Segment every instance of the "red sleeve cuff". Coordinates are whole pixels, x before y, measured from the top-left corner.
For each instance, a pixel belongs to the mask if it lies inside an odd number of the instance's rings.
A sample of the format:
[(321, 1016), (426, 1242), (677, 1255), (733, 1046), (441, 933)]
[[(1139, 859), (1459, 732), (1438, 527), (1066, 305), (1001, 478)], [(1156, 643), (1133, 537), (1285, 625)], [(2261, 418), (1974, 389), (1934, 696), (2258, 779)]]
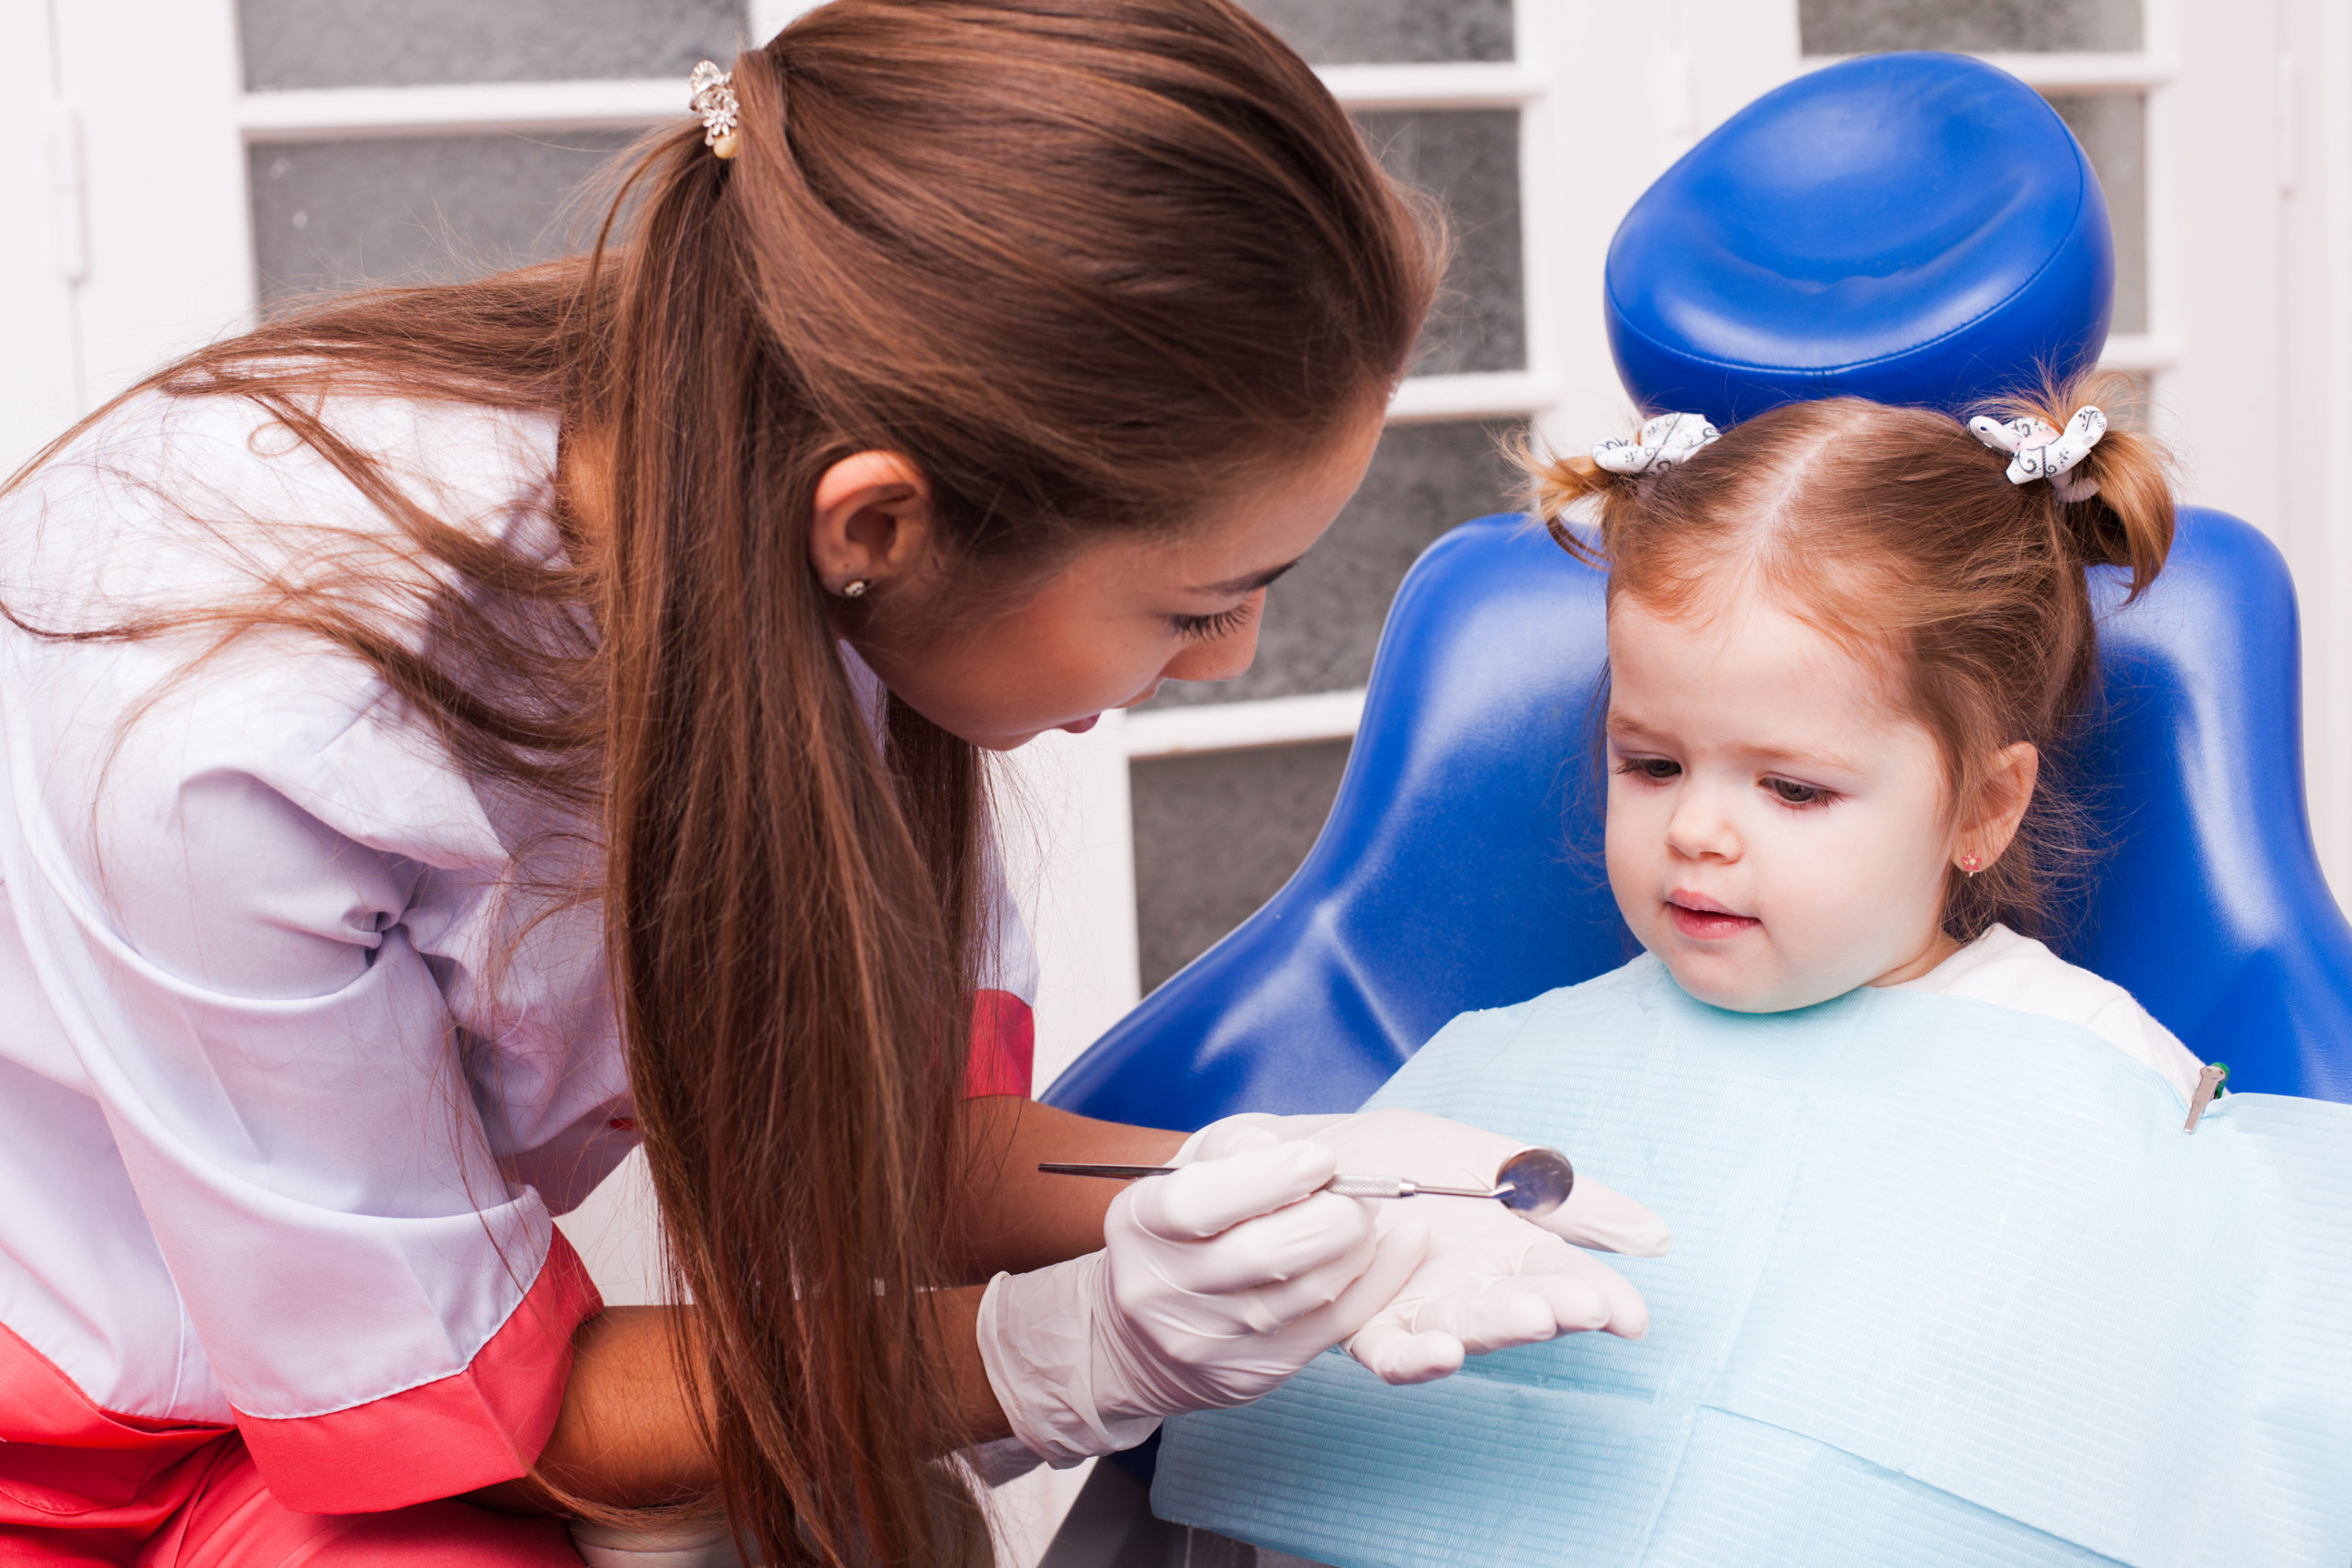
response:
[(971, 1048), (967, 1062), (966, 1098), (1002, 1095), (1028, 1096), (1032, 1091), (1035, 1038), (1034, 1015), (1030, 1005), (1008, 991), (983, 988), (975, 994)]
[(603, 1303), (583, 1265), (559, 1231), (537, 1280), (504, 1323), (462, 1371), (344, 1410), (297, 1418), (260, 1418), (238, 1413), (238, 1426), (271, 1494), (290, 1510), (327, 1514), (380, 1512), (458, 1495), (528, 1473), (553, 1428), (571, 1365), (571, 1336), (582, 1322), (602, 1310)]

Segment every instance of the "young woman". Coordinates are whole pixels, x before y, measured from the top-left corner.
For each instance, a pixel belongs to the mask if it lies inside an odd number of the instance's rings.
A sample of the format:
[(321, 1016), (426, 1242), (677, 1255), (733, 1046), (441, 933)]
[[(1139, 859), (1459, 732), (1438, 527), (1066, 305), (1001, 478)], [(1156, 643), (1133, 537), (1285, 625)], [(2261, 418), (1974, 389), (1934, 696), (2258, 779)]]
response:
[[(1438, 1329), (1372, 1335), (1397, 1376), (1436, 1376), (1471, 1350), (1586, 1326), (1637, 1327), (1623, 1282), (1541, 1283), (1520, 1247), (1430, 1276), (1419, 1227), (1323, 1192), (1333, 1156), (1238, 1130), (1110, 1209), (1102, 1184), (1037, 1178), (1036, 1160), (1182, 1158), (1175, 1134), (1087, 1122), (1027, 1104), (1023, 943), (989, 867), (982, 754), (1249, 663), (1266, 587), (1315, 542), (1359, 481), (1434, 285), (1431, 242), (1305, 65), (1222, 0), (840, 0), (695, 85), (701, 115), (641, 154), (594, 255), (461, 286), (368, 294), (277, 322), (173, 366), (84, 423), (0, 494), (0, 1123), (11, 1201), (0, 1214), (0, 1535), (12, 1562), (574, 1562), (557, 1513), (685, 1504), (715, 1495), (766, 1561), (944, 1562), (971, 1550), (973, 1511), (941, 1505), (939, 1453), (1007, 1430), (1057, 1461), (1138, 1440), (1167, 1412), (1253, 1399), (1414, 1288), (1457, 1303)], [(643, 1138), (685, 1308), (605, 1310), (550, 1224)]]

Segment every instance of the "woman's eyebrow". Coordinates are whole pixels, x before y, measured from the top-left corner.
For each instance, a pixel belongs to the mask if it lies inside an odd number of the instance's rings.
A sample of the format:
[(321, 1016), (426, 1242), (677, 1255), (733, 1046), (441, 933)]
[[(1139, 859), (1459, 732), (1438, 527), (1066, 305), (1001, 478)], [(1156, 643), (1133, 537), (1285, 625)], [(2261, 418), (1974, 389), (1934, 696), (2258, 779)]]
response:
[(1302, 557), (1275, 567), (1241, 577), (1196, 588), (1193, 592), (1206, 595), (1244, 594), (1256, 592), (1269, 586), (1297, 565)]

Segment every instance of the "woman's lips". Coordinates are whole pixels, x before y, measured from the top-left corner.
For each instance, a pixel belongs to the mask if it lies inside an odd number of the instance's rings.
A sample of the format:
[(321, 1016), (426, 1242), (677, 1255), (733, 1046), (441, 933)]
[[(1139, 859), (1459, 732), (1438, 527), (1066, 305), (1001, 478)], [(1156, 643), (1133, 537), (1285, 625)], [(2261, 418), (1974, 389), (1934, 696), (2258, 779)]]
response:
[(1668, 906), (1675, 929), (1684, 937), (1695, 940), (1723, 940), (1761, 925), (1756, 918), (1738, 915), (1717, 908), (1699, 908), (1669, 897)]

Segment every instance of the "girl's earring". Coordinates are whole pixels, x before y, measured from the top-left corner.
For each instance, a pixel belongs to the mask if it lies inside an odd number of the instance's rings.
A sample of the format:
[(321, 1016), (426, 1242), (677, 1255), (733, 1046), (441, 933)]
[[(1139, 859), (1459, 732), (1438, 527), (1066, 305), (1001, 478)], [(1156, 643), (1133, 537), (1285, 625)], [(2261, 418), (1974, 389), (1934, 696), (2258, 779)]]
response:
[(1962, 870), (1968, 874), (1974, 874), (1980, 868), (1980, 857), (1974, 854), (1968, 854), (1962, 857), (1960, 863)]
[(871, 585), (870, 579), (856, 579), (849, 581), (839, 591), (842, 597), (852, 599), (861, 598), (867, 592)]

